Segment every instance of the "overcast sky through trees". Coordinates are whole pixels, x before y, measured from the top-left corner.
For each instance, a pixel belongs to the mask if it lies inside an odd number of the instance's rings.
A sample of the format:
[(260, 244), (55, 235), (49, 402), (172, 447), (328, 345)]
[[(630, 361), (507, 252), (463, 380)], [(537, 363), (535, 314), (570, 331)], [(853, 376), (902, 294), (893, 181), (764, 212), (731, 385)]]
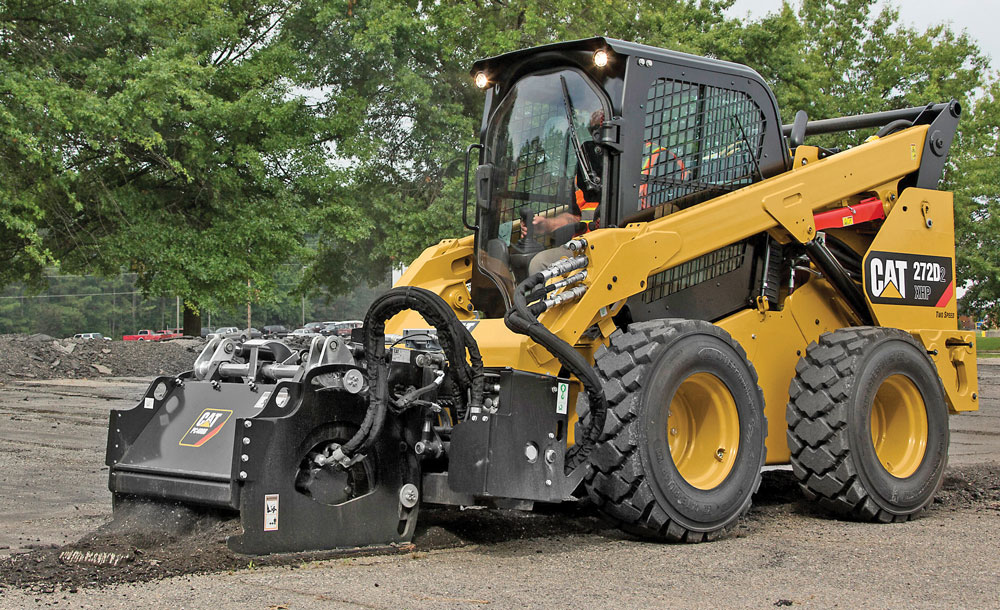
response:
[[(1000, 20), (1000, 3), (996, 0), (949, 0), (945, 2), (938, 0), (895, 0), (891, 2), (900, 9), (900, 19), (904, 23), (922, 30), (931, 25), (948, 22), (956, 32), (967, 30), (989, 57), (994, 68), (998, 65), (997, 60), (1000, 56), (1000, 38), (995, 35), (996, 25)], [(783, 0), (737, 0), (728, 14), (732, 16), (745, 16), (748, 12), (754, 17), (760, 17), (768, 13), (779, 10)], [(797, 8), (799, 1), (795, 0), (792, 4)]]

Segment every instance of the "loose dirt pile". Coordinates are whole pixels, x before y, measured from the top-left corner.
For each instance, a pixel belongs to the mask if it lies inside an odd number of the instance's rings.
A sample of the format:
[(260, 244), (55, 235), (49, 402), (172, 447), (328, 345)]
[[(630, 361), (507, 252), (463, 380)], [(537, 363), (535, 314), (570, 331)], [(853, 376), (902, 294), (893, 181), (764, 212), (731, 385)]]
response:
[(423, 509), (413, 543), (399, 546), (363, 548), (346, 551), (330, 551), (254, 556), (239, 555), (228, 549), (225, 539), (240, 532), (239, 520), (233, 515), (174, 505), (140, 503), (118, 512), (114, 520), (76, 542), (64, 546), (39, 549), (0, 560), (0, 593), (5, 587), (26, 588), (42, 593), (60, 590), (74, 594), (79, 587), (92, 587), (125, 582), (143, 582), (181, 575), (227, 571), (251, 567), (286, 565), (295, 567), (305, 562), (333, 558), (394, 554), (418, 554), (429, 550), (552, 536), (567, 536), (607, 529), (587, 508), (561, 507), (547, 514), (508, 510), (440, 508)]
[(205, 342), (200, 339), (181, 339), (162, 342), (134, 342), (91, 340), (55, 339), (46, 335), (8, 335), (0, 335), (0, 381), (15, 379), (32, 379), (118, 377), (149, 377), (161, 374), (176, 374), (190, 369)]
[[(282, 565), (297, 566), (308, 561), (335, 557), (395, 553), (419, 554), (431, 549), (460, 547), (471, 544), (493, 544), (513, 540), (568, 537), (595, 532), (615, 539), (626, 535), (599, 520), (587, 506), (559, 505), (535, 512), (489, 510), (423, 509), (412, 545), (341, 552), (306, 553), (251, 557), (230, 552), (225, 539), (239, 531), (239, 521), (231, 516), (193, 511), (189, 508), (142, 504), (119, 512), (114, 520), (73, 544), (14, 555), (0, 562), (0, 592), (6, 586), (42, 592), (76, 592), (79, 587), (92, 587), (121, 582), (142, 582), (185, 574), (227, 571), (251, 566)], [(1000, 512), (1000, 464), (986, 464), (949, 470), (940, 492), (928, 512), (967, 510), (978, 512)], [(750, 536), (760, 520), (782, 518), (782, 512), (798, 512), (830, 519), (803, 499), (790, 472), (767, 472), (750, 515), (731, 530), (730, 537)]]

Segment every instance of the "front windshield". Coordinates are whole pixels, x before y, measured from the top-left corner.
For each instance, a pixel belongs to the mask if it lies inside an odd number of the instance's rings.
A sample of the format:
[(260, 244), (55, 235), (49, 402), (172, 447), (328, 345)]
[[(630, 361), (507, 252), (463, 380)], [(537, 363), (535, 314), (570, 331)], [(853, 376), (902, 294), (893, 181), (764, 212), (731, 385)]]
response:
[(601, 194), (602, 152), (594, 145), (592, 133), (604, 121), (605, 109), (597, 92), (580, 73), (571, 69), (525, 77), (516, 84), (498, 106), (487, 132), (485, 159), (493, 166), (490, 208), (481, 213), (477, 256), (480, 267), (499, 286), (508, 307), (514, 285), (567, 254), (561, 245), (588, 229), (588, 223), (594, 221)]

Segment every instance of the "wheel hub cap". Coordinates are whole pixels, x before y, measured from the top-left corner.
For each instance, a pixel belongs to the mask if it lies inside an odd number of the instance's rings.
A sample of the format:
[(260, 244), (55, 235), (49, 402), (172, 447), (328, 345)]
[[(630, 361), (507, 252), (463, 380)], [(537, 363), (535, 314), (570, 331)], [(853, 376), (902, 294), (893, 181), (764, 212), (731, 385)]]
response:
[(731, 393), (719, 378), (709, 373), (696, 373), (683, 381), (677, 390), (670, 404), (667, 426), (667, 436), (671, 457), (680, 475), (693, 487), (704, 490), (710, 490), (721, 484), (731, 472), (738, 452), (740, 436), (738, 411)]
[(898, 478), (910, 477), (917, 469), (923, 460), (927, 445), (928, 429), (926, 410), (921, 394), (913, 382), (907, 376), (896, 374), (886, 379), (876, 393), (871, 410), (871, 434), (875, 452), (880, 462), (889, 474)]

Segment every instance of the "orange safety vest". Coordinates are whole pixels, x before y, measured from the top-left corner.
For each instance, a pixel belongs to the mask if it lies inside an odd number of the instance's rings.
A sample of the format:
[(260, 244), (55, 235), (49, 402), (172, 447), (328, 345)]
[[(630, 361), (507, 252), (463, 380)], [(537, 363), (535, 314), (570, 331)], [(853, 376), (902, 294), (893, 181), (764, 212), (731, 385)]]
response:
[(589, 232), (596, 219), (596, 211), (599, 205), (599, 202), (586, 201), (583, 190), (577, 189), (575, 195), (576, 203), (581, 213), (581, 221), (585, 223), (586, 229), (580, 234)]
[[(649, 176), (651, 167), (655, 164), (660, 153), (664, 152), (669, 153), (680, 169), (680, 180), (687, 180), (688, 176), (688, 171), (684, 163), (676, 154), (664, 147), (658, 147), (649, 154), (645, 159), (643, 163), (641, 174)], [(639, 188), (640, 209), (645, 209), (649, 207), (647, 198), (648, 186), (648, 182), (643, 182)]]

